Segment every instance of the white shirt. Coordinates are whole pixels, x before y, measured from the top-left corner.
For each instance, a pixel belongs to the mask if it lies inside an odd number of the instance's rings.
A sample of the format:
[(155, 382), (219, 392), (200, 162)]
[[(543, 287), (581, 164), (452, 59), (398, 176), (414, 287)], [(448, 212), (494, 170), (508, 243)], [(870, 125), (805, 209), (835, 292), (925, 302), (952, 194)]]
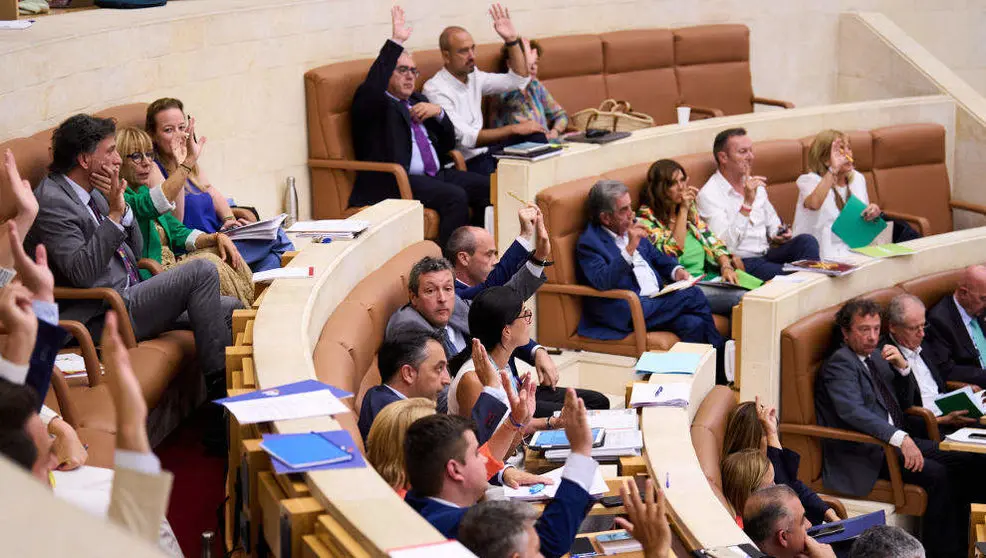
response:
[(718, 170), (705, 184), (699, 192), (697, 199), (697, 206), (700, 214), (714, 234), (726, 244), (730, 252), (744, 258), (764, 255), (770, 247), (769, 237), (775, 236), (782, 223), (769, 200), (765, 188), (758, 188), (749, 217), (740, 214), (740, 209), (743, 204), (743, 195), (737, 192)]
[[(805, 207), (803, 203), (823, 179), (816, 172), (800, 175), (796, 182), (799, 192), (792, 229), (792, 235), (807, 234), (815, 237), (819, 244), (820, 257), (824, 259), (836, 259), (850, 255), (850, 248), (843, 240), (833, 233), (831, 227), (841, 212), (836, 203), (836, 192), (830, 191), (818, 210), (812, 210)], [(865, 177), (854, 169), (851, 174), (848, 187), (840, 186), (833, 187), (843, 199), (847, 199), (847, 192), (861, 201), (865, 205), (869, 205)]]
[(467, 76), (466, 83), (461, 82), (446, 69), (443, 68), (424, 84), (422, 91), (431, 102), (440, 105), (449, 117), (455, 128), (457, 147), (467, 160), (487, 151), (487, 147), (476, 147), (477, 138), (483, 127), (482, 97), (520, 89), (528, 85), (531, 77), (522, 77), (511, 70), (504, 74), (498, 73), (488, 73), (477, 69)]
[(929, 368), (921, 356), (922, 348), (919, 346), (916, 350), (912, 350), (899, 343), (897, 344), (902, 355), (907, 361), (909, 365), (909, 369), (902, 371), (898, 371), (901, 375), (906, 377), (913, 371), (921, 394), (922, 402), (922, 406), (934, 412), (935, 416), (941, 416), (941, 412), (935, 402), (935, 398), (940, 394), (938, 386)]
[[(898, 429), (891, 437), (888, 443), (895, 447), (901, 447), (903, 441), (907, 434), (904, 430), (900, 430)], [(866, 366), (866, 360), (869, 356), (862, 356), (856, 353), (857, 358)], [(893, 426), (897, 426), (888, 412), (888, 423)], [(890, 366), (903, 375), (907, 375), (903, 372), (892, 365)], [(881, 379), (875, 377), (871, 379), (875, 382)]]
[(634, 275), (640, 288), (639, 297), (645, 297), (650, 296), (660, 291), (660, 282), (655, 272), (637, 249), (631, 256), (627, 250), (629, 240), (626, 232), (622, 236), (618, 236), (607, 227), (602, 227), (614, 241), (625, 261), (632, 266)]

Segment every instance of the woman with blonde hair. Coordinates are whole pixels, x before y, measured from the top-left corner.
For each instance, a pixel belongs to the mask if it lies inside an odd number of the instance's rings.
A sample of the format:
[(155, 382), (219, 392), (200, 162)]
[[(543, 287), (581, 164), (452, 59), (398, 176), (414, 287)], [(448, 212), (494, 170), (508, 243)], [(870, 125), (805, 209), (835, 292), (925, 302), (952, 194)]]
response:
[(787, 485), (797, 493), (806, 512), (806, 516), (813, 525), (840, 519), (833, 508), (826, 503), (810, 488), (798, 479), (800, 457), (798, 453), (781, 446), (778, 434), (775, 409), (762, 404), (758, 398), (754, 401), (741, 402), (731, 413), (727, 420), (723, 443), (722, 458), (723, 463), (729, 455), (746, 450), (755, 450), (764, 454), (773, 466), (773, 479), (775, 483)]
[[(248, 308), (254, 300), (254, 292), (251, 269), (243, 260), (233, 242), (225, 235), (218, 232), (207, 234), (200, 230), (189, 229), (169, 212), (175, 208), (175, 199), (181, 197), (184, 175), (176, 174), (159, 184), (152, 184), (153, 156), (153, 145), (149, 134), (135, 127), (119, 129), (116, 136), (117, 150), (122, 160), (120, 175), (128, 184), (123, 196), (133, 212), (144, 241), (141, 257), (156, 261), (166, 270), (196, 258), (205, 258), (217, 266), (220, 280), (220, 294), (237, 298)], [(181, 158), (183, 164), (194, 165), (202, 146), (176, 143), (171, 147)], [(151, 277), (148, 270), (140, 269), (143, 280)]]
[[(878, 205), (869, 202), (865, 177), (854, 166), (854, 160), (848, 135), (843, 132), (829, 129), (818, 133), (809, 148), (807, 165), (809, 172), (800, 176), (797, 181), (799, 192), (793, 226), (793, 235), (810, 234), (818, 240), (820, 257), (824, 259), (836, 259), (849, 255), (850, 247), (832, 231), (832, 226), (851, 196), (855, 197), (866, 207), (862, 214), (863, 220), (872, 221), (881, 217), (882, 211)], [(904, 222), (892, 222), (893, 243), (919, 238), (919, 234)]]
[(721, 468), (723, 494), (732, 507), (737, 522), (742, 528), (742, 519), (743, 511), (746, 501), (754, 491), (774, 485), (774, 473), (773, 466), (764, 454), (756, 449), (746, 449), (729, 455), (722, 461)]
[(407, 430), (414, 421), (436, 413), (435, 402), (425, 398), (411, 398), (392, 403), (383, 408), (375, 418), (368, 434), (366, 445), (366, 459), (382, 478), (403, 498), (407, 491), (407, 482), (404, 464), (404, 440)]

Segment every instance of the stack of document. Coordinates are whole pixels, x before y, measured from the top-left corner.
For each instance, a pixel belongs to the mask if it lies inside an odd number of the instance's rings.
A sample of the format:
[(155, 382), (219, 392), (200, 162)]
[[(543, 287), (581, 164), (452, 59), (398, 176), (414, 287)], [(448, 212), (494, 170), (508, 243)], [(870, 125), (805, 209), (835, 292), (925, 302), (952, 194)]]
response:
[(853, 251), (861, 254), (875, 258), (883, 258), (916, 254), (916, 250), (909, 247), (894, 243), (866, 246), (853, 249)]
[(663, 407), (687, 407), (690, 399), (690, 383), (667, 383), (663, 384), (643, 383), (634, 383), (629, 406), (633, 408), (656, 406)]
[(700, 354), (683, 352), (652, 352), (644, 352), (636, 363), (635, 369), (638, 374), (654, 373), (675, 374), (684, 374), (691, 375), (695, 372), (701, 358)]
[(309, 237), (330, 238), (334, 240), (351, 240), (371, 226), (369, 221), (354, 219), (345, 219), (339, 220), (331, 219), (329, 220), (301, 221), (297, 222), (289, 228), (287, 232), (303, 237)]
[(658, 292), (650, 295), (650, 298), (656, 298), (673, 292), (691, 287), (695, 285), (705, 277), (705, 275), (700, 276), (678, 281), (667, 285)]
[(233, 414), (241, 425), (272, 421), (287, 420), (329, 415), (350, 412), (350, 408), (339, 400), (350, 397), (354, 394), (312, 379), (276, 387), (260, 390), (237, 396), (220, 399), (214, 402), (224, 406)]
[[(606, 430), (631, 429), (635, 429), (639, 428), (638, 412), (633, 409), (608, 409), (606, 410), (588, 410), (587, 413), (588, 422), (591, 429), (602, 428)], [(556, 413), (556, 419), (561, 413)]]
[(973, 393), (971, 386), (963, 386), (965, 387), (940, 395), (935, 398), (936, 416), (941, 416), (955, 411), (964, 410), (968, 411), (966, 417), (976, 419), (986, 415), (986, 403), (983, 402), (984, 393)]
[(962, 428), (953, 433), (946, 436), (947, 439), (952, 441), (977, 444), (986, 445), (986, 429), (967, 427), (966, 428)]
[[(625, 429), (607, 429), (601, 446), (593, 448), (591, 456), (598, 461), (605, 462), (617, 461), (619, 457), (640, 455), (640, 451), (643, 447), (642, 434), (638, 428), (629, 428)], [(544, 454), (545, 458), (550, 461), (564, 461), (571, 453), (571, 449), (558, 449), (554, 450), (546, 450)]]
[(81, 355), (74, 353), (60, 353), (56, 356), (55, 365), (62, 373), (64, 378), (69, 379), (79, 377), (83, 377), (87, 375), (86, 367), (84, 359)]
[(269, 220), (260, 221), (222, 231), (225, 235), (234, 240), (274, 240), (277, 236), (277, 232), (287, 217), (287, 213), (283, 213)]
[[(549, 484), (530, 486), (521, 486), (517, 488), (511, 488), (508, 486), (504, 486), (504, 496), (507, 498), (529, 501), (548, 500), (554, 497), (561, 482), (563, 467), (560, 467), (540, 475), (552, 479), (553, 484)], [(609, 489), (598, 467), (597, 466), (595, 473), (589, 492), (591, 496), (600, 496), (606, 493)]]

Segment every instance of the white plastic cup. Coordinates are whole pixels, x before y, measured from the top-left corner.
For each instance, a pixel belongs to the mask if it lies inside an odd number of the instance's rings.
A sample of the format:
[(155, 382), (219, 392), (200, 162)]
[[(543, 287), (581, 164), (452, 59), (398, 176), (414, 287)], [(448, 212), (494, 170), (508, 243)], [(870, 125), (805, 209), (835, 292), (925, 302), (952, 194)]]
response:
[(677, 107), (677, 116), (679, 125), (687, 124), (690, 119), (690, 114), (691, 108), (686, 106)]

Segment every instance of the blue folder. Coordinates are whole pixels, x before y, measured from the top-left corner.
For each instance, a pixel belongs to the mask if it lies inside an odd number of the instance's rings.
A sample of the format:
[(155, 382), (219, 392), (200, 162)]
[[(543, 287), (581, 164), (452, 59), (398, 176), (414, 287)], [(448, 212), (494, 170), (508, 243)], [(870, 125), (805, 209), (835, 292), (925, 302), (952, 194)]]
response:
[(810, 537), (813, 532), (836, 525), (842, 525), (845, 531), (831, 535), (816, 538), (817, 542), (828, 544), (852, 540), (856, 538), (871, 527), (886, 524), (885, 512), (881, 510), (872, 513), (850, 518), (836, 522), (827, 523), (813, 527), (807, 531)]
[(343, 430), (294, 434), (265, 434), (260, 446), (272, 456), (271, 461), (276, 474), (284, 474), (338, 468), (353, 468), (365, 466), (365, 462), (348, 432)]
[(637, 374), (654, 373), (677, 374), (682, 374), (693, 375), (701, 358), (699, 354), (683, 352), (666, 352), (662, 353), (652, 352), (645, 352), (640, 357), (635, 366)]

